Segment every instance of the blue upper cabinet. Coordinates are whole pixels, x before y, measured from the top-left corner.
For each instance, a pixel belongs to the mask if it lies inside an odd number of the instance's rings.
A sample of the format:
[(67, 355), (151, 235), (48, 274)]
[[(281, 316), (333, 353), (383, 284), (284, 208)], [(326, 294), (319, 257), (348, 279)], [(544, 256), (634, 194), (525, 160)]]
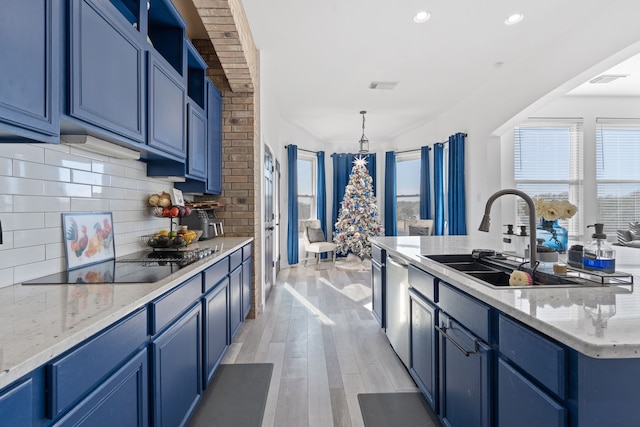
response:
[(3, 1), (0, 17), (0, 56), (2, 63), (0, 67), (0, 139), (4, 141), (16, 141), (24, 138), (45, 142), (59, 142), (59, 56), (60, 28), (59, 9), (52, 6), (54, 2), (42, 0)]
[(185, 85), (180, 75), (169, 65), (153, 51), (149, 51), (148, 68), (149, 90), (148, 109), (149, 123), (148, 144), (152, 147), (159, 149), (184, 159), (186, 155), (186, 145), (185, 141), (186, 129), (186, 111)]
[(208, 132), (207, 161), (207, 184), (206, 193), (219, 195), (222, 191), (222, 99), (220, 93), (212, 82), (207, 79), (207, 96)]
[(188, 108), (189, 117), (188, 122), (188, 139), (187, 162), (187, 176), (192, 179), (198, 179), (204, 181), (206, 178), (207, 169), (206, 154), (207, 132), (207, 119), (203, 110), (194, 103), (190, 102)]
[(145, 99), (144, 46), (139, 32), (114, 4), (106, 0), (81, 0), (69, 2), (69, 51), (68, 112), (71, 117), (94, 126), (91, 130), (99, 132), (105, 130), (139, 143), (144, 143), (146, 134)]

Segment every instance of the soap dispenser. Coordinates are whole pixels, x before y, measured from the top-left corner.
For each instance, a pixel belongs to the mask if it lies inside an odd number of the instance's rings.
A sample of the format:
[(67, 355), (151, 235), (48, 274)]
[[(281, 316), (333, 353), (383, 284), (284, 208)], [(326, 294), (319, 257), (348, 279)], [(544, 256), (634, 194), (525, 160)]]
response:
[(582, 265), (584, 269), (601, 271), (607, 273), (615, 273), (615, 252), (606, 240), (607, 235), (603, 233), (604, 224), (600, 223), (587, 226), (587, 228), (594, 227), (596, 232), (592, 234), (593, 239), (587, 246), (583, 248)]
[(506, 224), (507, 230), (503, 235), (503, 252), (508, 253), (516, 253), (516, 242), (515, 242), (513, 226), (512, 224)]

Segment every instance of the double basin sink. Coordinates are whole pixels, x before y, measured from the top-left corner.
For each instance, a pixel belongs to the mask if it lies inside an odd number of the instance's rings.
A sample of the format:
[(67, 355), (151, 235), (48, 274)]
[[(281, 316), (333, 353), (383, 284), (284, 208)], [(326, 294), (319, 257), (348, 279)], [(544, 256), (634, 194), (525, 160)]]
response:
[(445, 254), (443, 255), (420, 255), (423, 257), (435, 261), (461, 273), (479, 280), (483, 284), (492, 288), (499, 289), (510, 289), (517, 288), (538, 289), (552, 287), (577, 287), (588, 286), (583, 279), (571, 277), (571, 279), (551, 273), (544, 272), (536, 270), (533, 276), (534, 280), (533, 286), (510, 286), (509, 281), (511, 273), (518, 268), (519, 263), (507, 259), (500, 255), (477, 257), (470, 254)]

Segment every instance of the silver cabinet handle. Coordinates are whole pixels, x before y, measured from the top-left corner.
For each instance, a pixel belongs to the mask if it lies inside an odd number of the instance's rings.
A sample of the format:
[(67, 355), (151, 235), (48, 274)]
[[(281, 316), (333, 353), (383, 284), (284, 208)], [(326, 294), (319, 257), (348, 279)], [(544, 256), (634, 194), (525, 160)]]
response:
[(450, 336), (446, 332), (448, 328), (444, 325), (441, 327), (436, 325), (435, 327), (437, 331), (438, 331), (457, 348), (468, 358), (471, 354), (476, 354), (479, 352), (478, 345), (479, 339), (477, 338), (474, 339), (474, 350), (470, 351), (467, 350), (463, 347)]
[(394, 258), (389, 255), (387, 255), (387, 261), (390, 263), (395, 265), (399, 267), (407, 267), (408, 263), (407, 263), (402, 260), (395, 258)]

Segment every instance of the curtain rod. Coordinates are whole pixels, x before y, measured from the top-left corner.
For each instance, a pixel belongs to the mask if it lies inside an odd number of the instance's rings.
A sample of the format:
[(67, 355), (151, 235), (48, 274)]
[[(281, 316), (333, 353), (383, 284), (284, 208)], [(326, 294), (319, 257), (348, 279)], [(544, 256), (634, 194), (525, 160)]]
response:
[[(303, 151), (316, 154), (319, 152), (315, 151), (314, 151), (301, 148), (298, 147), (297, 150), (299, 151)], [(288, 145), (285, 145), (284, 148), (287, 149), (288, 149)]]
[[(406, 153), (418, 151), (422, 150), (420, 148), (418, 149), (407, 150), (401, 151), (397, 151), (396, 154)], [(434, 144), (445, 144), (448, 142), (448, 138), (444, 139), (444, 142), (437, 142)], [(462, 134), (466, 139), (467, 135), (466, 133), (465, 133)], [(431, 149), (431, 147), (427, 146), (429, 149), (430, 151)]]

